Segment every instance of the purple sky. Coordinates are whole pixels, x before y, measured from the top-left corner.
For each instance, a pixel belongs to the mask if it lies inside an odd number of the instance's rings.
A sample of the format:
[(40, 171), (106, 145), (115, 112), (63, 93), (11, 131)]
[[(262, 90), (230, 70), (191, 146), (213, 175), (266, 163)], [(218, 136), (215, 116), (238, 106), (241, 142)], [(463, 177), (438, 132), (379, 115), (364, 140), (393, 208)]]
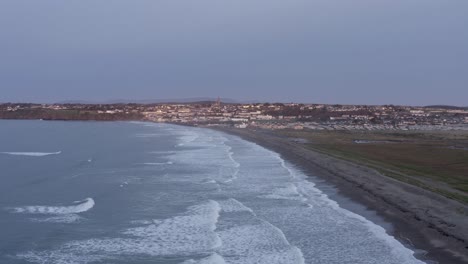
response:
[(221, 97), (241, 100), (365, 104), (401, 104), (420, 105), (439, 104), (468, 105), (468, 1), (464, 0), (286, 0), (100, 0), (1, 0), (0, 8), (0, 102), (15, 101), (50, 102), (65, 100), (155, 99), (162, 98)]

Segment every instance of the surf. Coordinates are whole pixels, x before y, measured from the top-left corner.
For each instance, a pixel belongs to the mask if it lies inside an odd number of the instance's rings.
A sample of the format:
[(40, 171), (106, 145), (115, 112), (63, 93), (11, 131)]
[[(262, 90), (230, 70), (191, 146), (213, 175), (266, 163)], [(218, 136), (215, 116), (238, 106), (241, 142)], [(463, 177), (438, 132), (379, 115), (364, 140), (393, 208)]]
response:
[(82, 213), (90, 210), (95, 206), (95, 201), (91, 198), (87, 198), (81, 201), (76, 201), (74, 205), (64, 206), (56, 206), (38, 205), (18, 207), (13, 208), (10, 210), (16, 213), (35, 214), (47, 214), (54, 215), (75, 214)]
[(1, 154), (17, 156), (23, 156), (40, 157), (52, 155), (57, 155), (61, 154), (61, 151), (56, 151), (58, 152), (0, 152)]

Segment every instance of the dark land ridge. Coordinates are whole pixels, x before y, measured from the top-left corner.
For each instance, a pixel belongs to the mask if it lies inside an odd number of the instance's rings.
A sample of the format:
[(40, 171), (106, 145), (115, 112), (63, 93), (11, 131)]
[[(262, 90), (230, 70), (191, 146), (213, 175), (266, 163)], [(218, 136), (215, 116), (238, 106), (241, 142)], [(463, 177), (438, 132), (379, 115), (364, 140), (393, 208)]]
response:
[(339, 105), (284, 103), (230, 103), (219, 101), (201, 101), (182, 103), (159, 103), (149, 104), (127, 103), (103, 104), (81, 104), (77, 103), (55, 104), (9, 103), (0, 104), (0, 119), (35, 119), (58, 120), (97, 120), (101, 121), (128, 120), (141, 120), (189, 124), (193, 123), (200, 124), (221, 124), (243, 126), (255, 126), (263, 128), (280, 129), (287, 127), (301, 127), (313, 129), (355, 129), (374, 130), (378, 129), (411, 130), (427, 129), (432, 130), (468, 130), (468, 109), (444, 106), (436, 107), (400, 106), (390, 105)]

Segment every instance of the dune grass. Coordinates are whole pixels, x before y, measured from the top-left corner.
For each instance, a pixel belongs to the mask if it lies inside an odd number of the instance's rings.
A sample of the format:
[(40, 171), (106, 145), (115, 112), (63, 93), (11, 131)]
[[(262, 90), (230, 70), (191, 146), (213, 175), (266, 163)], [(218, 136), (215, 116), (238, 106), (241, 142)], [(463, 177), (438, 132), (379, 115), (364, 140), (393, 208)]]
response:
[[(453, 199), (468, 203), (468, 132), (430, 131), (419, 131), (415, 132), (407, 131), (324, 131), (304, 130), (300, 131), (288, 130), (277, 131), (282, 136), (290, 138), (302, 138), (307, 140), (306, 147), (336, 157), (368, 166), (387, 176), (436, 192)], [(357, 145), (354, 140), (365, 140), (370, 142)]]

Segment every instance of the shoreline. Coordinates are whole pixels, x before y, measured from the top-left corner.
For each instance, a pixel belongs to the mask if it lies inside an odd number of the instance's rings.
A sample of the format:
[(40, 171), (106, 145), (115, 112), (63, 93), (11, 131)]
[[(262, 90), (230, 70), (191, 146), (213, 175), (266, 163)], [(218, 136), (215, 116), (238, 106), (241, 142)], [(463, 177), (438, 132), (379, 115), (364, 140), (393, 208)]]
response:
[[(322, 191), (338, 203), (341, 207), (365, 217), (372, 221), (377, 220), (377, 224), (385, 228), (388, 234), (392, 235), (405, 246), (414, 251), (414, 256), (419, 259), (428, 263), (468, 263), (468, 214), (461, 216), (454, 213), (458, 207), (468, 213), (468, 206), (418, 187), (404, 183), (382, 175), (374, 170), (351, 162), (342, 160), (305, 148), (300, 144), (289, 139), (276, 135), (269, 130), (242, 129), (223, 127), (211, 127), (199, 126), (206, 128), (234, 135), (278, 153), (283, 158), (303, 172), (309, 177), (324, 181), (316, 185), (330, 186), (335, 190), (330, 194), (326, 191)], [(172, 124), (192, 127), (194, 125), (180, 124)], [(141, 122), (155, 123), (150, 121), (136, 121)], [(72, 120), (62, 120), (66, 122)]]
[[(468, 263), (468, 216), (457, 213), (457, 209), (468, 210), (468, 206), (429, 191), (384, 176), (372, 169), (307, 149), (300, 145), (289, 140), (273, 134), (269, 131), (231, 128), (208, 128), (234, 135), (276, 152), (307, 175), (315, 178), (324, 180), (326, 184), (336, 188), (337, 197), (341, 196), (337, 202), (344, 208), (359, 214), (366, 210), (373, 212), (380, 218), (391, 225), (391, 230), (386, 229), (388, 233), (415, 252), (415, 257), (428, 263)], [(346, 205), (346, 199), (364, 207), (364, 211), (353, 206)]]

